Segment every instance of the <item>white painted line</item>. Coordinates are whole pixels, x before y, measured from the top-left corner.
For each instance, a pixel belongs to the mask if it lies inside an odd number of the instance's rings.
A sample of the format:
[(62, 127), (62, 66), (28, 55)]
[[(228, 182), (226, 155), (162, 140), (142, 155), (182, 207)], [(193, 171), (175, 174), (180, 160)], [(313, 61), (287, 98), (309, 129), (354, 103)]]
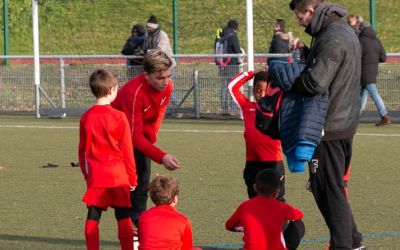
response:
[(38, 125), (34, 126), (16, 125), (0, 125), (0, 128), (31, 128), (48, 129), (78, 129), (78, 127), (60, 126), (40, 126)]
[[(196, 133), (243, 133), (243, 131), (241, 130), (193, 130), (188, 130), (182, 129), (184, 130), (166, 129), (161, 129), (160, 132), (175, 132)], [(78, 129), (78, 127), (72, 126), (50, 126), (30, 125), (0, 125), (0, 128), (29, 128), (50, 129)], [(384, 134), (364, 133), (358, 133), (355, 135), (360, 136), (367, 136), (386, 137), (400, 137), (400, 134)]]
[(355, 135), (362, 136), (370, 136), (385, 137), (400, 137), (400, 134), (378, 134), (362, 133), (358, 133)]

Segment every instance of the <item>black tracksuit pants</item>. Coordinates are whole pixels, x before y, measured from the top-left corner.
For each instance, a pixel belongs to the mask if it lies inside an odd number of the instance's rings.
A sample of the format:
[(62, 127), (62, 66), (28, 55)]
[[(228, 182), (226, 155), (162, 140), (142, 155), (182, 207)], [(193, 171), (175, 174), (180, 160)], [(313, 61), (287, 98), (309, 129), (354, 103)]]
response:
[(137, 183), (136, 189), (133, 191), (131, 191), (131, 198), (132, 206), (130, 214), (131, 219), (134, 224), (137, 225), (138, 219), (142, 212), (146, 211), (147, 207), (148, 191), (150, 181), (151, 169), (151, 162), (150, 158), (146, 157), (143, 153), (137, 150), (134, 150), (135, 161), (136, 165)]
[(247, 161), (243, 173), (243, 177), (245, 181), (247, 187), (247, 191), (249, 199), (250, 199), (258, 195), (257, 194), (254, 189), (254, 185), (256, 181), (256, 177), (258, 173), (265, 169), (272, 169), (277, 170), (281, 177), (280, 190), (277, 199), (283, 202), (286, 202), (284, 197), (285, 193), (285, 173), (284, 166), (282, 161)]
[(343, 178), (350, 164), (352, 153), (352, 138), (330, 141), (322, 141), (316, 149), (313, 157), (309, 164), (310, 180), (310, 187), (318, 207), (325, 220), (330, 232), (331, 242), (330, 249), (351, 249), (355, 246), (359, 246), (362, 239), (361, 235), (357, 230), (349, 203), (344, 190), (345, 185)]

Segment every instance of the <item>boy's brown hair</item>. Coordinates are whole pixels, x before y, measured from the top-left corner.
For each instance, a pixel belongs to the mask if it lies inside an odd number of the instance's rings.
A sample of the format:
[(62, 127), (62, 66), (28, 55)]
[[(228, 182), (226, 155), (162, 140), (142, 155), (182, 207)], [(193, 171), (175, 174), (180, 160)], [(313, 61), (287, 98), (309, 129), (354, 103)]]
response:
[(96, 98), (103, 97), (107, 96), (110, 92), (110, 90), (118, 84), (118, 80), (117, 78), (111, 71), (103, 69), (96, 69), (91, 75), (89, 79), (89, 83), (91, 91)]
[(148, 50), (144, 57), (143, 65), (144, 71), (148, 73), (152, 73), (167, 70), (172, 67), (173, 63), (171, 58), (164, 52), (159, 49), (150, 49), (152, 50)]
[(178, 195), (179, 193), (179, 189), (178, 182), (174, 177), (166, 176), (157, 176), (151, 181), (149, 189), (149, 193), (150, 197), (154, 204), (159, 205), (167, 205), (171, 204), (174, 200), (174, 197)]
[(280, 185), (281, 181), (281, 177), (277, 170), (271, 169), (264, 169), (257, 174), (256, 179), (255, 188), (256, 186), (256, 191), (259, 195), (267, 197), (271, 197), (278, 192)]

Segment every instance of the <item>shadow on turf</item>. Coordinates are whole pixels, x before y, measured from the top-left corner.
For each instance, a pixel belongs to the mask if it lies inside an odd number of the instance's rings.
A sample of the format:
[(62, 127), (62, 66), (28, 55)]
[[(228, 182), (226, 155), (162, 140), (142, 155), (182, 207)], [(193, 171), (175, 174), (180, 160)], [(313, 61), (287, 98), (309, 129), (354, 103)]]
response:
[[(16, 241), (20, 242), (22, 241), (29, 242), (42, 243), (51, 244), (62, 245), (81, 246), (85, 246), (86, 244), (85, 240), (62, 239), (60, 238), (41, 237), (33, 236), (22, 236), (16, 235), (0, 234), (0, 241), (4, 240), (5, 241)], [(114, 246), (118, 247), (120, 242), (116, 241), (104, 241), (100, 240), (100, 245), (107, 246)]]

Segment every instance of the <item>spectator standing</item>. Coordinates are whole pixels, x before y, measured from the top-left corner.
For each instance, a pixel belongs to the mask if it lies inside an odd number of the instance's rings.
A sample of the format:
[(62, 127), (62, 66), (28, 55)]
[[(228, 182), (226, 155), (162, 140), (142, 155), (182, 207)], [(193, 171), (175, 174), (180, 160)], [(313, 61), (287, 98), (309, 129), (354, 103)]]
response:
[(87, 218), (85, 226), (85, 233), (87, 249), (92, 250), (99, 250), (99, 223), (103, 210), (113, 206), (118, 226), (118, 236), (122, 250), (133, 250), (133, 234), (132, 223), (129, 217), (129, 208), (131, 207), (130, 194), (130, 190), (134, 189), (137, 181), (129, 125), (125, 114), (111, 107), (110, 103), (117, 95), (118, 82), (116, 77), (111, 72), (104, 70), (96, 70), (90, 77), (89, 82), (91, 90), (96, 98), (96, 103), (82, 115), (80, 122), (79, 157), (79, 161), (81, 169), (87, 184), (87, 190), (83, 198), (83, 202), (87, 204), (88, 209)]
[[(362, 235), (358, 232), (349, 203), (346, 196), (343, 180), (351, 161), (352, 153), (352, 141), (358, 125), (361, 66), (361, 47), (356, 34), (341, 18), (347, 14), (346, 10), (341, 6), (323, 2), (323, 0), (291, 0), (290, 8), (298, 19), (298, 23), (304, 27), (306, 32), (312, 36), (313, 43), (308, 51), (306, 61), (306, 68), (295, 81), (292, 88), (295, 92), (312, 96), (319, 95), (329, 90), (329, 97), (323, 137), (316, 149), (309, 165), (310, 181), (310, 188), (320, 211), (324, 218), (330, 232), (330, 249), (365, 249), (362, 245)], [(298, 40), (293, 48), (305, 47), (303, 43)]]
[(112, 106), (119, 110), (123, 111), (128, 119), (132, 133), (132, 141), (135, 142), (134, 147), (135, 160), (137, 168), (138, 182), (137, 188), (131, 194), (132, 204), (131, 219), (137, 225), (140, 214), (146, 210), (147, 194), (150, 180), (151, 168), (151, 160), (163, 165), (167, 170), (177, 170), (180, 166), (179, 161), (172, 155), (168, 154), (153, 144), (157, 141), (157, 134), (162, 123), (173, 87), (171, 79), (171, 68), (173, 63), (170, 57), (165, 53), (159, 49), (154, 49), (146, 52), (143, 63), (144, 73), (128, 81), (120, 90), (116, 98), (112, 103)]
[[(145, 27), (141, 24), (136, 24), (132, 26), (131, 35), (127, 40), (121, 52), (121, 54), (128, 56), (131, 55), (144, 57), (144, 44), (147, 34)], [(129, 79), (134, 77), (138, 75), (143, 72), (142, 63), (143, 65), (143, 58), (128, 58), (127, 61), (128, 71), (128, 75)]]
[[(229, 114), (233, 116), (237, 116), (238, 109), (237, 105), (233, 102), (228, 93), (227, 84), (231, 78), (241, 71), (240, 70), (239, 65), (240, 65), (240, 61), (238, 57), (229, 58), (229, 62), (225, 65), (219, 67), (219, 73), (222, 78), (220, 98), (221, 102), (221, 109), (224, 114)], [(226, 42), (227, 48), (226, 50), (228, 54), (243, 54), (240, 46), (240, 42), (237, 35), (238, 25), (239, 27), (237, 20), (233, 19), (228, 21), (227, 27), (223, 28), (222, 35)]]
[[(293, 39), (293, 37), (292, 32), (286, 32), (285, 28), (286, 24), (285, 20), (283, 19), (276, 19), (276, 21), (273, 26), (274, 32), (274, 34), (272, 38), (268, 53), (275, 54), (286, 53), (290, 53), (290, 43)], [(288, 58), (277, 58), (272, 57), (268, 58), (268, 63), (273, 60), (286, 61), (288, 61)]]
[(391, 119), (387, 111), (384, 103), (378, 91), (377, 86), (377, 77), (379, 70), (379, 66), (378, 64), (386, 61), (386, 54), (385, 49), (373, 30), (371, 29), (370, 25), (367, 21), (363, 21), (360, 25), (360, 29), (359, 38), (361, 44), (362, 50), (362, 63), (361, 86), (361, 102), (360, 115), (365, 108), (367, 101), (368, 93), (374, 102), (381, 119), (375, 126), (380, 126), (387, 125), (391, 124)]

